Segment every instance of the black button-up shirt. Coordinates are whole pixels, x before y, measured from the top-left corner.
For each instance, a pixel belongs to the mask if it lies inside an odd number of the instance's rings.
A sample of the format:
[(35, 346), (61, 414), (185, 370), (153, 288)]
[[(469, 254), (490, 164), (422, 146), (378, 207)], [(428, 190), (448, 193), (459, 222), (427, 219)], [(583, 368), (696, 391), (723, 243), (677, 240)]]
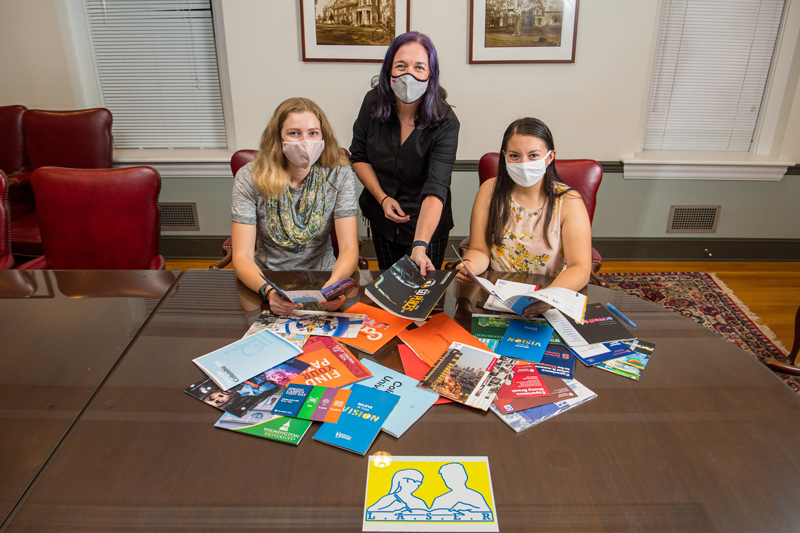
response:
[(370, 163), (384, 192), (399, 202), (402, 209), (411, 218), (408, 222), (398, 224), (386, 218), (379, 203), (366, 188), (361, 194), (359, 204), (372, 229), (388, 239), (399, 244), (408, 245), (412, 243), (422, 201), (426, 196), (433, 195), (442, 201), (443, 209), (439, 222), (431, 240), (446, 238), (453, 226), (450, 189), (451, 176), (456, 156), (460, 123), (451, 108), (447, 122), (432, 128), (414, 129), (404, 143), (400, 146), (400, 123), (394, 108), (389, 120), (385, 122), (372, 118), (372, 103), (377, 94), (374, 88), (366, 94), (357, 118), (353, 126), (353, 136), (350, 148), (352, 163)]

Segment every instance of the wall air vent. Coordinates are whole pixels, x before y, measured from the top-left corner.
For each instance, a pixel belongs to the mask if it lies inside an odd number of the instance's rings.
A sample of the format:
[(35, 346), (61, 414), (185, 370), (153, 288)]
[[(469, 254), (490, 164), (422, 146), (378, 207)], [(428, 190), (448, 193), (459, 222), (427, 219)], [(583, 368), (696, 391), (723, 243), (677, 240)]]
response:
[(668, 233), (714, 233), (716, 230), (721, 210), (721, 205), (674, 206), (674, 205), (670, 207), (666, 231)]
[(197, 210), (196, 202), (169, 202), (163, 203), (159, 202), (161, 231), (200, 231)]

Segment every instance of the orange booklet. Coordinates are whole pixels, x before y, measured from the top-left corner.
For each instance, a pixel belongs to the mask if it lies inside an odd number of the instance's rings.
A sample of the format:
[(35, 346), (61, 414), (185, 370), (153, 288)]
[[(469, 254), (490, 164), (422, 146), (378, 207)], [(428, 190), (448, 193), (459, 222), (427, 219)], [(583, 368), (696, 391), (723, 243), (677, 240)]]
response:
[[(404, 372), (407, 376), (414, 379), (420, 380), (430, 371), (431, 367), (424, 362), (407, 346), (399, 343), (398, 348)], [(445, 403), (452, 403), (452, 400), (440, 396), (434, 405)]]
[(402, 318), (376, 307), (358, 302), (346, 310), (347, 313), (365, 314), (367, 317), (356, 338), (341, 339), (344, 343), (370, 354), (373, 354), (381, 348), (399, 332), (407, 327), (413, 320)]
[(398, 333), (398, 338), (411, 348), (423, 362), (433, 366), (449, 347), (452, 342), (459, 342), (479, 349), (486, 350), (486, 345), (473, 336), (443, 312), (432, 317), (422, 326), (412, 330), (405, 330)]
[(310, 365), (307, 369), (290, 382), (290, 384), (305, 384), (315, 386), (320, 385), (328, 387), (341, 387), (371, 376), (371, 372), (336, 340), (330, 337), (312, 337), (303, 345), (304, 352), (296, 357), (297, 359)]

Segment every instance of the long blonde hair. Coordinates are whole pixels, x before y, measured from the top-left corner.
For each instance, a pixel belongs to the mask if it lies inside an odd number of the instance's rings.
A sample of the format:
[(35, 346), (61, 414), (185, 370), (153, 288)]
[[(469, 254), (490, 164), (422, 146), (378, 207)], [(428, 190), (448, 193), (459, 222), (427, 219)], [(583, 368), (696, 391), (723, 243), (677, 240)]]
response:
[(311, 111), (318, 119), (325, 147), (318, 161), (322, 167), (331, 167), (349, 164), (337, 140), (334, 132), (326, 116), (320, 107), (310, 99), (299, 97), (293, 97), (282, 102), (276, 109), (262, 135), (259, 148), (255, 155), (252, 166), (255, 188), (268, 197), (275, 197), (285, 190), (289, 183), (288, 163), (282, 151), (281, 129), (285, 121), (291, 113)]

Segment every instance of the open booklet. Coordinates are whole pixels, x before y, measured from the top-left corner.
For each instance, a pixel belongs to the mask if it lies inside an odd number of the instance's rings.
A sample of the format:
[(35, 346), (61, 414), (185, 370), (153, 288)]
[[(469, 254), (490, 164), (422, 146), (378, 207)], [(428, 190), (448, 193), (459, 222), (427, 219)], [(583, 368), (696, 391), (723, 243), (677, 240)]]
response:
[[(531, 292), (526, 291), (522, 294), (518, 294), (510, 296), (499, 291), (495, 285), (487, 279), (474, 275), (468, 267), (461, 270), (476, 283), (493, 296), (501, 303), (515, 313), (522, 315), (525, 309), (537, 300), (545, 302), (573, 319), (578, 323), (582, 323), (586, 307), (587, 296), (562, 287), (551, 287)], [(455, 252), (461, 262), (464, 262), (457, 250)]]
[(307, 290), (285, 291), (269, 280), (262, 274), (261, 276), (269, 286), (273, 288), (280, 297), (287, 301), (298, 303), (309, 303), (314, 302), (321, 303), (333, 300), (344, 294), (359, 285), (351, 278), (344, 278), (320, 290)]

